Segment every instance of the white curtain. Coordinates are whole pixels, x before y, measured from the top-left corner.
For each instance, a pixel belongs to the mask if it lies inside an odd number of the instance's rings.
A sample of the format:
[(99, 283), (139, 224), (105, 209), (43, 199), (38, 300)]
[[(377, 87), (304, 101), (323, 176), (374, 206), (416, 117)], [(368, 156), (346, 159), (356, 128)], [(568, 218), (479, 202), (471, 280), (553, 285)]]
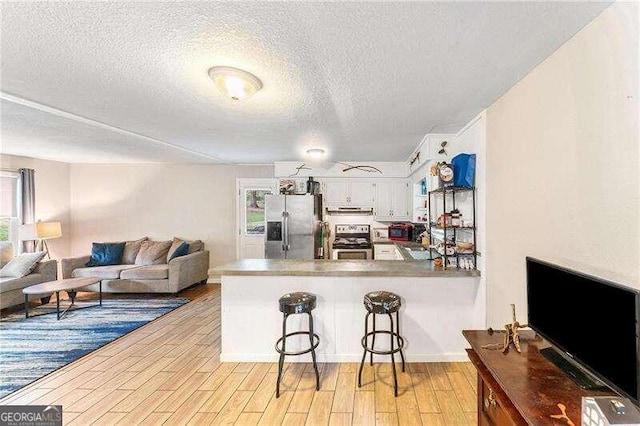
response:
[[(22, 169), (19, 169), (20, 177), (19, 189), (20, 193), (20, 206), (19, 215), (21, 224), (35, 223), (35, 171), (32, 169)], [(23, 241), (23, 252), (35, 252), (35, 241)]]

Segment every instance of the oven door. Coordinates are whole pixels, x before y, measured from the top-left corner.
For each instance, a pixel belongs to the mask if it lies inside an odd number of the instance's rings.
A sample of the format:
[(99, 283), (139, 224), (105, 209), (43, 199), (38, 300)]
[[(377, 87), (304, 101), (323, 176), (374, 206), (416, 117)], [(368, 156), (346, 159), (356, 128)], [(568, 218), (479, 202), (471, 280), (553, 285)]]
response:
[(372, 260), (372, 249), (332, 249), (332, 260)]

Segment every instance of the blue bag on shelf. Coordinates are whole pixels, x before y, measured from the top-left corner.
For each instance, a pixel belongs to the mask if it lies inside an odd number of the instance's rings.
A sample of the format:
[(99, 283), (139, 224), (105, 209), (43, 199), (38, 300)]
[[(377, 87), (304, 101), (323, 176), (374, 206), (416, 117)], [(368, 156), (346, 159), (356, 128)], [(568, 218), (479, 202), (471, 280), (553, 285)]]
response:
[(473, 187), (475, 183), (476, 154), (465, 154), (463, 153), (453, 157), (451, 161), (454, 171), (454, 185), (460, 187)]

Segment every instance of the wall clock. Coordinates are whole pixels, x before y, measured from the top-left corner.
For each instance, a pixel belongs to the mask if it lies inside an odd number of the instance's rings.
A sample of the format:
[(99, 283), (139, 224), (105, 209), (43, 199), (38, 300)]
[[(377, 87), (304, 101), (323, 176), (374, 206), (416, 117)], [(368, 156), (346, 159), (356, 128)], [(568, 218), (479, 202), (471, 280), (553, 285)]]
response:
[(440, 165), (438, 173), (439, 173), (439, 177), (444, 187), (445, 186), (452, 186), (454, 178), (454, 173), (453, 166), (450, 164), (444, 163)]

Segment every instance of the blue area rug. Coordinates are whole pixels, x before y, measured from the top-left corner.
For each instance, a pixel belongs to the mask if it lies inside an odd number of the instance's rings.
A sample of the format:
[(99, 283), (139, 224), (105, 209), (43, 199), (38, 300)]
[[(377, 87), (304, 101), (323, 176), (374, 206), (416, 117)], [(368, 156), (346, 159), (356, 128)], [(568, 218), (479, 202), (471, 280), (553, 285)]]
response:
[[(56, 319), (55, 308), (39, 307), (30, 311), (30, 315), (38, 315), (26, 319), (23, 312), (13, 314), (0, 322), (0, 398), (48, 374), (155, 319), (187, 303), (190, 299), (182, 298), (154, 299), (104, 299), (102, 307), (95, 307), (68, 312), (60, 321)], [(77, 306), (87, 306), (98, 302), (93, 300), (79, 302)], [(68, 306), (66, 300), (62, 306)]]

